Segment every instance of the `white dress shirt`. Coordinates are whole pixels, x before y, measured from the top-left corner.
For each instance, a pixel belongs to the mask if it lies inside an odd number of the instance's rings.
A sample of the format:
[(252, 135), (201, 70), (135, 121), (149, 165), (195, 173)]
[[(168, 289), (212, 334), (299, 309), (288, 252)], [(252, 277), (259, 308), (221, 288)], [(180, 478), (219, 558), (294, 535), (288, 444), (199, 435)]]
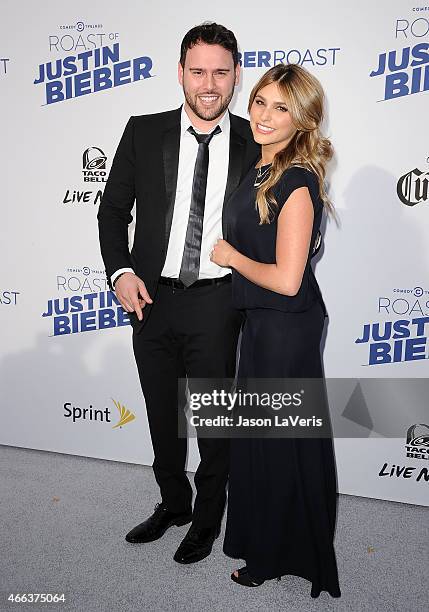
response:
[[(209, 143), (209, 162), (201, 248), (199, 279), (218, 278), (230, 273), (232, 269), (219, 266), (210, 260), (210, 252), (218, 238), (222, 238), (222, 211), (227, 179), (229, 159), (230, 125), (229, 114), (227, 110), (217, 124), (221, 129), (221, 133), (214, 135)], [(178, 278), (180, 271), (190, 210), (194, 169), (198, 148), (198, 143), (195, 137), (187, 131), (192, 124), (183, 106), (181, 113), (181, 126), (177, 186), (170, 234), (165, 263), (160, 275), (171, 278)], [(112, 286), (117, 277), (124, 272), (134, 272), (133, 268), (120, 268), (111, 277)], [(202, 132), (193, 126), (196, 132)], [(210, 132), (214, 130), (215, 125)]]

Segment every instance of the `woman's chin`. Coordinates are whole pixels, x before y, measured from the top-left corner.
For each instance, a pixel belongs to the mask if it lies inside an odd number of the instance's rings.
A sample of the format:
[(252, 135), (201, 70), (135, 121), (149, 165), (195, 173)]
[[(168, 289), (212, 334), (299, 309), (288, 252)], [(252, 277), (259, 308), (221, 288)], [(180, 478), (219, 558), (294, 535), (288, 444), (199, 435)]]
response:
[(253, 136), (254, 139), (256, 143), (261, 145), (266, 144), (270, 144), (268, 143), (267, 142), (267, 137), (258, 132), (252, 130)]

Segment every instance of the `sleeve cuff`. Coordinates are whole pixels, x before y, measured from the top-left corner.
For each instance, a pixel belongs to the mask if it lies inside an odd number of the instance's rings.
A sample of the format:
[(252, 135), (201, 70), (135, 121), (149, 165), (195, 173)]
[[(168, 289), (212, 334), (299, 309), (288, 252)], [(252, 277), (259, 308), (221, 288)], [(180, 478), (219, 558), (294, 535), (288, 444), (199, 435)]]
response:
[(119, 275), (125, 272), (129, 272), (134, 273), (134, 270), (130, 268), (120, 268), (122, 269), (118, 269), (111, 277), (111, 283), (114, 288), (114, 285), (116, 279), (117, 279)]

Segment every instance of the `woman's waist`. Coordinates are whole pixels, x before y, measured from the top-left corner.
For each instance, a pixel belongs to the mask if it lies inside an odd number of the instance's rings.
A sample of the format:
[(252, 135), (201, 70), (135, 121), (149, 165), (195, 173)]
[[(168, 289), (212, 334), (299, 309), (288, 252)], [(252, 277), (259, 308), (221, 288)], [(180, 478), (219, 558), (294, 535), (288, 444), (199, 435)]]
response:
[(326, 307), (319, 287), (316, 280), (313, 275), (308, 274), (304, 276), (299, 290), (295, 295), (291, 296), (279, 293), (262, 287), (233, 272), (232, 279), (232, 297), (234, 307), (241, 310), (261, 308), (263, 309), (267, 308), (287, 312), (303, 312), (308, 310), (316, 304), (320, 304), (326, 316), (327, 314)]

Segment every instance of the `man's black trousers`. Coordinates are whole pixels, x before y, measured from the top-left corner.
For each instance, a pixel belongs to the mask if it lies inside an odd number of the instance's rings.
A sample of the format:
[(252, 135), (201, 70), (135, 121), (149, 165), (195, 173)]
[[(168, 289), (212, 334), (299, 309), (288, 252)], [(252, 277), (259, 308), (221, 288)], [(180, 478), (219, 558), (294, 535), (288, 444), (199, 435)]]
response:
[[(185, 396), (178, 393), (178, 378), (233, 378), (235, 374), (237, 342), (243, 315), (232, 308), (231, 281), (219, 284), (177, 289), (164, 285), (159, 285), (147, 320), (141, 330), (133, 333), (133, 347), (143, 393), (145, 398), (154, 455), (153, 470), (160, 489), (163, 502), (171, 512), (190, 512), (192, 507), (192, 488), (185, 472), (185, 463), (187, 455), (187, 438), (178, 438), (178, 414), (184, 419)], [(198, 438), (200, 461), (194, 480), (197, 492), (193, 513), (193, 524), (199, 527), (211, 527), (220, 525), (226, 497), (229, 457), (229, 444), (227, 439)]]

